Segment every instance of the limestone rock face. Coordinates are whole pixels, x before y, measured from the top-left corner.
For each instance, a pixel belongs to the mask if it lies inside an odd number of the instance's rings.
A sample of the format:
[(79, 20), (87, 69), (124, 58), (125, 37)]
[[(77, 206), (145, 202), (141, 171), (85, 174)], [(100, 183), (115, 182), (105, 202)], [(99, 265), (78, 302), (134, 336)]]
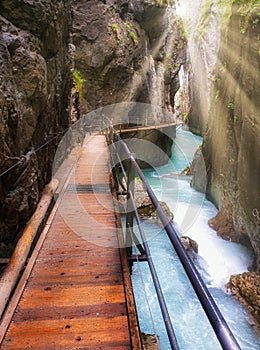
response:
[[(198, 19), (193, 21), (192, 33), (193, 47), (192, 67), (190, 73), (191, 108), (189, 112), (188, 122), (191, 130), (204, 135), (204, 141), (202, 150), (207, 172), (207, 196), (220, 208), (220, 213), (210, 224), (219, 231), (222, 237), (241, 242), (253, 248), (256, 256), (256, 267), (260, 269), (260, 215), (256, 215), (260, 212), (259, 177), (260, 172), (259, 151), (260, 141), (259, 56), (259, 4), (235, 2), (233, 5), (217, 6), (212, 2), (200, 2), (201, 14)], [(207, 50), (203, 49), (208, 44)]]
[(171, 149), (172, 144), (174, 139), (176, 135), (176, 130), (175, 126), (171, 126), (163, 129), (143, 130), (131, 132), (122, 133), (121, 137), (122, 137), (128, 146), (130, 150), (134, 153), (140, 167), (143, 168), (152, 168), (166, 164), (169, 160), (172, 154)]
[[(74, 7), (73, 22), (73, 42), (76, 48), (75, 57), (75, 65), (86, 81), (83, 91), (83, 97), (81, 111), (85, 113), (110, 104), (126, 101), (135, 101), (154, 105), (160, 110), (164, 109), (170, 113), (173, 122), (174, 95), (179, 86), (178, 72), (185, 61), (185, 50), (186, 42), (181, 24), (174, 16), (173, 8), (163, 5), (159, 5), (159, 1), (142, 1), (138, 0), (126, 1), (100, 1), (96, 0), (84, 1), (78, 0)], [(160, 112), (156, 112), (147, 117), (153, 121), (164, 121), (165, 115)]]
[(1, 24), (0, 43), (0, 173), (19, 162), (15, 167), (0, 178), (0, 239), (7, 244), (14, 239), (18, 229), (27, 220), (34, 210), (44, 185), (50, 180), (52, 162), (58, 141), (58, 137), (47, 146), (37, 150), (64, 129), (64, 124), (68, 124), (69, 118), (69, 100), (71, 85), (71, 64), (69, 56), (69, 30), (71, 19), (71, 1), (18, 1), (2, 0), (0, 4), (0, 20)]
[[(259, 28), (259, 23), (256, 11), (249, 18), (248, 25), (244, 28), (244, 18), (234, 5), (229, 25), (230, 30), (226, 33), (226, 39), (222, 38), (218, 55), (219, 63), (216, 68), (216, 79), (214, 87), (215, 95), (204, 140), (203, 152), (208, 172), (208, 194), (222, 211), (221, 220), (226, 216), (226, 221), (232, 224), (235, 232), (234, 240), (253, 246), (257, 260), (257, 268), (260, 269), (260, 223), (259, 216), (253, 214), (259, 212), (260, 204), (259, 185), (260, 163), (259, 159), (260, 139), (260, 99), (258, 38)], [(236, 32), (236, 39), (232, 36)]]
[(209, 220), (209, 226), (213, 228), (217, 232), (219, 236), (226, 240), (228, 240), (235, 241), (236, 239), (236, 231), (235, 233), (232, 217), (230, 210), (226, 209), (222, 209), (215, 217)]
[(207, 176), (206, 167), (203, 155), (200, 146), (195, 153), (193, 160), (190, 166), (190, 172), (192, 176), (191, 181), (191, 187), (195, 188), (198, 191), (204, 193), (206, 192), (207, 182)]
[(218, 56), (217, 57), (220, 39), (220, 18), (226, 7), (229, 7), (229, 4), (220, 3), (216, 1), (199, 0), (197, 1), (190, 1), (186, 11), (184, 20), (186, 28), (188, 32), (188, 53), (186, 63), (181, 71), (181, 87), (176, 97), (175, 103), (178, 107), (175, 109), (177, 118), (182, 119), (186, 128), (199, 135), (203, 135), (207, 127), (208, 120), (211, 103), (211, 87), (214, 71)]

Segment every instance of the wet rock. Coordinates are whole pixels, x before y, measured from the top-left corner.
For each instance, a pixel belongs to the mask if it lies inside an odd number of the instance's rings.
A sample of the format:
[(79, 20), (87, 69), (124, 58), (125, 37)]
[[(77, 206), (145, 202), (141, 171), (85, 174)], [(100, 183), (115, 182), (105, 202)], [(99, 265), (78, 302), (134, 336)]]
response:
[(220, 210), (216, 216), (208, 221), (210, 227), (214, 229), (220, 237), (226, 240), (236, 241), (235, 240), (236, 235), (233, 224), (232, 217), (231, 213), (230, 213), (226, 210)]
[[(161, 227), (163, 226), (159, 217), (158, 216), (157, 212), (155, 209), (153, 204), (147, 204), (149, 205), (144, 205), (138, 208), (138, 212), (140, 216), (143, 220), (145, 220), (150, 223), (156, 223), (160, 225)], [(169, 222), (173, 222), (174, 217), (172, 213), (169, 208), (165, 202), (159, 201), (160, 204)]]
[(156, 335), (149, 334), (143, 333), (142, 332), (141, 337), (142, 343), (145, 350), (157, 350), (159, 349), (158, 338)]
[(195, 254), (198, 254), (198, 243), (194, 240), (187, 236), (182, 236), (180, 239), (182, 244), (184, 247), (191, 260), (194, 261), (195, 259)]
[(231, 292), (238, 300), (244, 304), (251, 313), (255, 320), (255, 322), (250, 322), (256, 329), (260, 333), (260, 327), (260, 274), (256, 272), (246, 272), (241, 274), (231, 276), (229, 281), (227, 285), (227, 290)]
[(10, 243), (1, 242), (0, 245), (0, 257), (3, 258), (10, 257), (14, 248), (14, 245), (13, 244), (9, 242)]
[(134, 195), (136, 207), (138, 208), (152, 204), (151, 200), (146, 191), (144, 190), (142, 182), (140, 179), (136, 179), (135, 182), (135, 191)]
[[(152, 203), (151, 202), (150, 198), (145, 190), (144, 190), (142, 182), (139, 178), (135, 178), (134, 198), (136, 207), (139, 208), (143, 206), (149, 205)], [(118, 198), (118, 202), (121, 209), (120, 212), (125, 213), (126, 209), (127, 200), (127, 196), (125, 195), (119, 195)], [(123, 189), (120, 185), (119, 192), (122, 191), (127, 188), (127, 185), (124, 179), (122, 181)]]
[(183, 170), (182, 170), (180, 175), (191, 175), (191, 171), (190, 166), (188, 166)]
[[(152, 203), (150, 198), (145, 190), (144, 191), (143, 185), (140, 179), (135, 179), (135, 186), (134, 197), (136, 206), (139, 214), (142, 219), (147, 221), (151, 223), (156, 223), (162, 226), (161, 220), (159, 218), (153, 204)], [(165, 202), (159, 201), (160, 204), (169, 221), (169, 222), (173, 222), (174, 216)], [(121, 212), (124, 213), (126, 209), (127, 199), (126, 195), (121, 195), (117, 198), (121, 207)], [(124, 187), (126, 188), (125, 180), (123, 182)]]
[(205, 163), (203, 155), (200, 146), (195, 153), (194, 157), (190, 166), (190, 172), (192, 176), (190, 185), (195, 189), (200, 192), (204, 193), (206, 192), (207, 182), (207, 175)]
[[(14, 2), (10, 0), (2, 0), (0, 4), (0, 22), (1, 26), (0, 43), (0, 174), (17, 163), (13, 169), (0, 178), (0, 239), (4, 242), (15, 241), (20, 228), (25, 224), (35, 209), (45, 184), (50, 180), (52, 173), (52, 164), (56, 148), (59, 141), (59, 135), (70, 122), (70, 92), (72, 83), (71, 74), (71, 60), (69, 54), (69, 32), (71, 24), (71, 1), (25, 1)], [(47, 146), (38, 149), (54, 137), (58, 137)]]

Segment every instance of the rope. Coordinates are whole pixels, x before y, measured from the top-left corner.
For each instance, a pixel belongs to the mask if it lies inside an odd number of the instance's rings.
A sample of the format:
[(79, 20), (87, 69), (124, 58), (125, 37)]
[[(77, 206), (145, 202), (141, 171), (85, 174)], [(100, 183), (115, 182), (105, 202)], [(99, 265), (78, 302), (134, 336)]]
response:
[(10, 167), (0, 174), (0, 177), (4, 176), (5, 174), (9, 172), (13, 169), (19, 165), (20, 165), (25, 162), (28, 162), (33, 154), (37, 153), (40, 150), (44, 147), (46, 146), (54, 140), (60, 136), (60, 134), (61, 134), (68, 130), (67, 129), (64, 131), (59, 133), (54, 137), (50, 140), (46, 142), (42, 145), (37, 148), (36, 150), (32, 150), (28, 152), (27, 153), (26, 155), (22, 155), (20, 160), (16, 163), (14, 164)]
[(10, 167), (2, 173), (0, 174), (0, 178), (1, 177), (10, 171), (23, 162), (23, 161), (21, 158), (19, 161), (12, 166)]
[(54, 140), (60, 136), (60, 134), (65, 133), (65, 131), (67, 131), (67, 129), (64, 131), (63, 131), (59, 133), (54, 137), (50, 140), (45, 143), (36, 149), (34, 152), (35, 153), (42, 149), (42, 148), (46, 146)]

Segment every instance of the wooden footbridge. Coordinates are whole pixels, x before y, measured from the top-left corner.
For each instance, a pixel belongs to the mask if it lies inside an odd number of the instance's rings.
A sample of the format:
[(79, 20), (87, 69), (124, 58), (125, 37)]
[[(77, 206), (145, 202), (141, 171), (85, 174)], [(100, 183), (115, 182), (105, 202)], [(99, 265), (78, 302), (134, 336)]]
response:
[[(110, 162), (105, 136), (90, 136), (84, 143), (75, 167), (66, 182), (64, 190), (60, 195), (58, 206), (55, 206), (47, 227), (40, 238), (36, 256), (31, 257), (34, 261), (28, 263), (25, 279), (19, 287), (20, 295), (16, 296), (15, 307), (11, 305), (12, 311), (8, 310), (2, 322), (1, 331), (2, 342), (1, 349), (40, 349), (44, 350), (71, 349), (87, 349), (91, 350), (102, 349), (136, 349), (141, 348), (139, 335), (126, 260), (124, 253), (120, 248), (120, 229), (117, 225), (111, 189)], [(75, 209), (75, 196), (80, 204)]]
[[(0, 343), (3, 350), (33, 349), (38, 350), (106, 350), (143, 349), (138, 324), (128, 265), (131, 265), (138, 255), (141, 261), (147, 261), (150, 269), (170, 344), (172, 349), (178, 350), (179, 347), (156, 272), (138, 213), (134, 203), (134, 182), (135, 172), (140, 177), (168, 236), (203, 307), (221, 345), (224, 350), (236, 350), (241, 349), (237, 343), (195, 267), (184, 249), (172, 225), (168, 220), (136, 161), (134, 156), (111, 125), (109, 139), (112, 143), (111, 150), (111, 162), (105, 135), (95, 135), (86, 137), (74, 163), (68, 160), (66, 170), (60, 169), (60, 185), (56, 192), (57, 200), (51, 211), (18, 283), (1, 319), (0, 328)], [(126, 233), (124, 238), (116, 206), (113, 179), (117, 192), (127, 195), (126, 226)], [(139, 231), (138, 237), (133, 230), (133, 220), (136, 220)], [(132, 245), (136, 246), (140, 254), (136, 255), (132, 255)], [(14, 254), (10, 264), (20, 259), (19, 254)], [(4, 276), (7, 285), (9, 284), (8, 267)], [(127, 170), (120, 159), (128, 159)], [(122, 174), (126, 179), (127, 189), (121, 180)], [(4, 289), (0, 281), (0, 297), (5, 298), (1, 293)], [(31, 235), (31, 226), (24, 231)]]

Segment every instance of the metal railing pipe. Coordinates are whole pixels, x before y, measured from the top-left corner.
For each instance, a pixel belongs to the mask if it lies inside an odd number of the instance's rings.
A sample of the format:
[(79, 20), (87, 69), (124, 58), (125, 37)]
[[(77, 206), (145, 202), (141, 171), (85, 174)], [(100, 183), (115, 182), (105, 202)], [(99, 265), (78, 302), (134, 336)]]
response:
[(148, 194), (166, 231), (181, 262), (203, 308), (221, 345), (224, 350), (241, 350), (241, 349), (230, 329), (203, 281), (195, 266), (190, 259), (187, 254), (173, 226), (169, 221), (162, 208), (158, 200), (146, 179), (135, 159), (132, 155), (126, 143), (121, 140), (122, 144), (138, 174), (143, 183)]
[(154, 285), (158, 298), (158, 300), (163, 317), (166, 329), (171, 346), (173, 350), (179, 350), (179, 348), (174, 330), (172, 324), (165, 300), (160, 284), (159, 280), (152, 258), (149, 246), (146, 239), (145, 235), (137, 209), (132, 194), (130, 194), (130, 199), (132, 203), (134, 210), (134, 214), (136, 219), (140, 234), (144, 247), (146, 254), (147, 261), (149, 266)]

